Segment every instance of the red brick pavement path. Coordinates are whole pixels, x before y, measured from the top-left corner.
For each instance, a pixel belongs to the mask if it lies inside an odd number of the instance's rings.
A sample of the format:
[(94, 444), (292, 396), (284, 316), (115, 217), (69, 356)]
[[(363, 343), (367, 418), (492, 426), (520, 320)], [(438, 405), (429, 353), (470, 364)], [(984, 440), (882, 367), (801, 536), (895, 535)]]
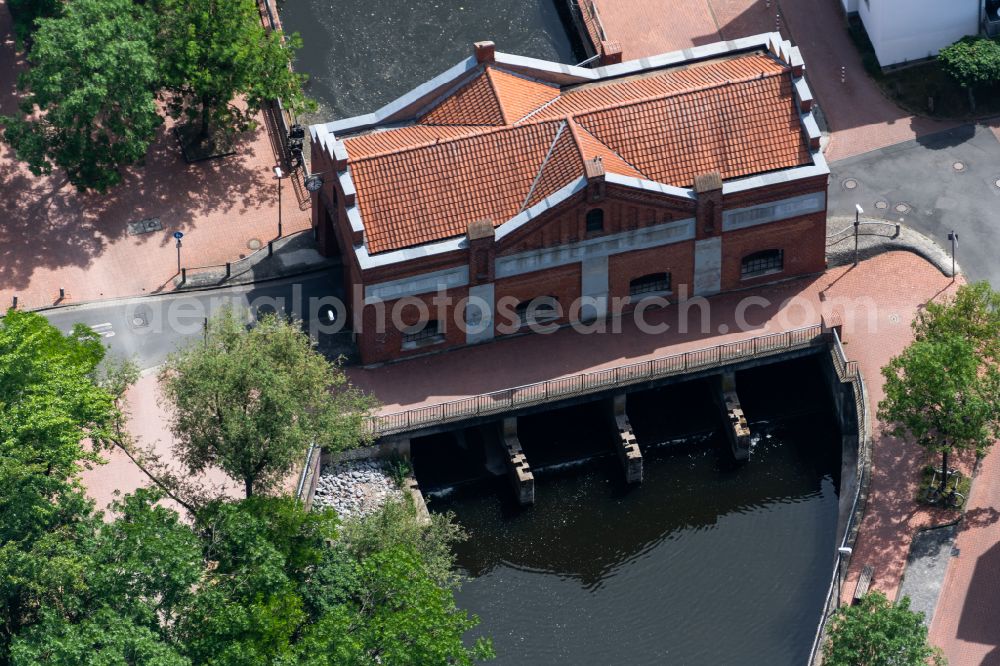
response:
[(955, 544), (961, 553), (950, 560), (930, 633), (931, 643), (942, 647), (951, 666), (1000, 665), (1000, 547), (1000, 465), (1000, 448), (995, 448), (986, 457), (974, 484)]
[[(177, 144), (166, 128), (161, 128), (144, 165), (128, 169), (124, 182), (106, 195), (78, 193), (59, 172), (47, 177), (36, 177), (14, 159), (8, 146), (0, 143), (0, 310), (6, 310), (16, 293), (22, 306), (31, 308), (54, 304), (60, 287), (66, 290), (68, 303), (169, 290), (177, 270), (173, 231), (184, 231), (183, 262), (185, 266), (219, 265), (249, 254), (248, 242), (253, 238), (265, 243), (277, 235), (277, 191), (271, 170), (276, 158), (263, 126), (244, 141), (233, 156), (190, 165), (184, 163)], [(24, 69), (23, 54), (15, 53), (6, 0), (0, 2), (0, 114), (15, 114), (18, 101), (15, 85), (17, 73)], [(283, 196), (284, 233), (309, 228), (309, 213), (301, 211), (289, 182), (285, 180)], [(127, 235), (127, 223), (153, 217), (160, 218), (164, 230), (138, 236)]]
[[(739, 0), (595, 0), (607, 37), (621, 43), (625, 59), (638, 58), (726, 39), (732, 39), (775, 30), (777, 24), (786, 38), (790, 35), (803, 52), (810, 84), (830, 125), (831, 139), (825, 153), (831, 161), (883, 147), (949, 128), (954, 124), (909, 115), (886, 98), (865, 73), (860, 58), (847, 32), (838, 0)], [(841, 67), (846, 67), (846, 84), (841, 84)]]

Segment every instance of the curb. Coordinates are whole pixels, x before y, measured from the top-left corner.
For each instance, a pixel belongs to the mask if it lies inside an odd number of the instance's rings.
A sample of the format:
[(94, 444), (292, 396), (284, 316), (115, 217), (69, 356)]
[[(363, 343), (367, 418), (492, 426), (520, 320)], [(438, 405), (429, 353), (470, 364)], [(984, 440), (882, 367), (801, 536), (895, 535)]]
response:
[[(862, 218), (859, 234), (859, 258), (863, 260), (888, 252), (897, 251), (908, 251), (921, 257), (933, 265), (946, 277), (954, 278), (962, 272), (959, 264), (955, 263), (955, 274), (952, 273), (952, 257), (936, 241), (906, 225), (872, 218)], [(833, 267), (853, 263), (854, 258), (853, 235), (854, 217), (836, 216), (828, 218), (827, 223), (828, 236), (826, 242), (828, 266)], [(888, 234), (887, 227), (893, 227), (893, 232)], [(897, 225), (899, 229), (898, 235), (894, 232)]]

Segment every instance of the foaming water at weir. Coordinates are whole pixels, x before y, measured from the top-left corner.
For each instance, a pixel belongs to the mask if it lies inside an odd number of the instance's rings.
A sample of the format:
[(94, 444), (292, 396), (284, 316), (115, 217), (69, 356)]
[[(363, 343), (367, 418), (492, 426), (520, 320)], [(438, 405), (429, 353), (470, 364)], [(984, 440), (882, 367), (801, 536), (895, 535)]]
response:
[[(517, 509), (505, 478), (465, 484), (430, 501), (432, 511), (453, 511), (471, 538), (457, 548), (458, 562), (469, 578), (458, 595), (459, 605), (482, 617), (481, 631), (495, 638), (499, 664), (576, 664), (649, 663), (802, 664), (807, 658), (825, 595), (836, 539), (840, 470), (840, 432), (813, 358), (741, 372), (738, 381), (754, 431), (754, 446), (750, 463), (735, 463), (725, 438), (710, 423), (719, 416), (706, 406), (706, 393), (697, 381), (629, 395), (630, 417), (643, 450), (643, 484), (626, 486), (616, 456), (598, 453), (607, 443), (588, 415), (598, 410), (586, 405), (528, 419), (521, 438), (529, 458), (543, 459), (532, 508)], [(434, 456), (426, 446), (413, 450), (418, 479)], [(573, 441), (588, 459), (581, 462), (565, 457)], [(443, 475), (439, 487), (450, 487)]]

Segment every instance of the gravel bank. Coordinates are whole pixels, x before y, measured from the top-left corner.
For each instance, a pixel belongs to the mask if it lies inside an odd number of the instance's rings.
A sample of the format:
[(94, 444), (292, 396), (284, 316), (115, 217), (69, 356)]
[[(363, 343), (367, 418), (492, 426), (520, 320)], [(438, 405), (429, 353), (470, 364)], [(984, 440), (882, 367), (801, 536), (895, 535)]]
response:
[(402, 500), (403, 494), (388, 472), (378, 461), (362, 460), (323, 465), (313, 501), (315, 507), (332, 508), (343, 518), (363, 516), (374, 512), (390, 498)]

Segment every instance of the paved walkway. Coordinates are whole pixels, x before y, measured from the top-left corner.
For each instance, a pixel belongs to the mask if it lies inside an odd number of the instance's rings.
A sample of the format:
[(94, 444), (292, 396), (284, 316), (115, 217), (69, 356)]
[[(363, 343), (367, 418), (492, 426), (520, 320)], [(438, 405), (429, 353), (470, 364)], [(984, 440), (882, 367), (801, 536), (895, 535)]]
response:
[[(143, 166), (128, 168), (124, 182), (105, 195), (78, 193), (59, 172), (47, 177), (36, 177), (14, 159), (8, 146), (0, 144), (0, 311), (6, 310), (16, 294), (22, 307), (31, 308), (54, 304), (62, 287), (68, 303), (169, 290), (178, 267), (172, 232), (184, 231), (183, 264), (189, 267), (220, 264), (251, 254), (251, 241), (267, 242), (277, 235), (277, 191), (271, 170), (276, 158), (260, 117), (261, 128), (247, 137), (234, 156), (186, 165), (168, 126), (160, 129)], [(15, 52), (6, 0), (0, 0), (0, 115), (15, 113), (19, 101), (15, 85), (17, 74), (24, 69), (23, 54)], [(301, 210), (289, 182), (285, 180), (282, 198), (285, 234), (309, 227), (309, 212)], [(163, 230), (136, 236), (128, 234), (128, 223), (158, 217)]]
[(984, 459), (979, 475), (974, 482), (966, 513), (962, 521), (956, 543), (959, 554), (951, 559), (930, 633), (931, 642), (942, 647), (951, 666), (997, 666), (1000, 662), (1000, 539), (1000, 484), (1000, 447), (995, 447)]
[[(894, 144), (948, 128), (956, 124), (917, 117), (905, 112), (885, 97), (864, 71), (860, 57), (848, 34), (838, 0), (643, 0), (594, 0), (608, 39), (620, 41), (625, 59), (638, 58), (711, 42), (773, 31), (779, 26), (783, 35), (801, 48), (807, 67), (807, 77), (830, 127), (831, 140), (826, 150), (828, 160), (835, 160)], [(846, 83), (841, 84), (841, 67), (846, 67)]]

